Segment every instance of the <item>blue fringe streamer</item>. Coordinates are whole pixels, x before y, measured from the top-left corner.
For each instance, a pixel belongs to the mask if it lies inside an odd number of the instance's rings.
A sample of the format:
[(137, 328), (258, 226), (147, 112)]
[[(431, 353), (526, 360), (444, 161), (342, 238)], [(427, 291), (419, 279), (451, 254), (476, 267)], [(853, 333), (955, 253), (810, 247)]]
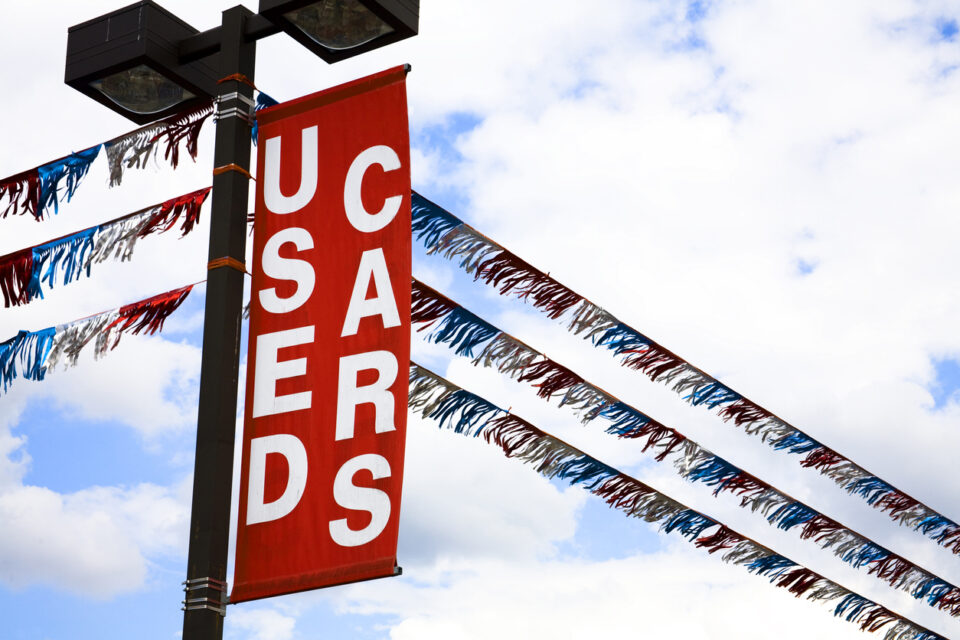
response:
[(800, 454), (807, 453), (822, 446), (821, 444), (799, 431), (795, 431), (776, 441), (773, 445), (774, 449), (779, 450), (787, 450), (791, 453), (796, 454)]
[(661, 526), (661, 530), (668, 534), (676, 530), (679, 531), (682, 536), (692, 540), (699, 537), (705, 530), (718, 524), (699, 513), (691, 509), (687, 509), (673, 516)]
[(818, 512), (798, 502), (794, 502), (781, 506), (768, 517), (770, 524), (776, 524), (779, 529), (788, 530), (796, 526), (804, 524), (814, 519), (818, 515)]
[(464, 224), (460, 220), (450, 213), (413, 191), (412, 196), (412, 233), (417, 240), (422, 241), (426, 249), (430, 250), (434, 249), (444, 235), (452, 229)]
[(930, 606), (936, 606), (942, 598), (952, 591), (953, 586), (936, 577), (932, 577), (918, 583), (911, 594), (914, 598), (919, 599), (925, 598)]
[(850, 593), (842, 599), (835, 609), (834, 616), (845, 616), (846, 621), (850, 622), (854, 620), (867, 608), (875, 603), (862, 596), (856, 594)]
[(652, 341), (633, 329), (622, 323), (619, 323), (615, 326), (610, 328), (593, 338), (593, 343), (597, 346), (603, 346), (613, 351), (617, 355), (627, 352), (633, 352), (642, 350), (648, 347)]
[(30, 332), (22, 330), (14, 337), (0, 344), (0, 379), (3, 385), (4, 392), (19, 375), (28, 380), (43, 381), (46, 372), (45, 364), (53, 345), (56, 330), (52, 327), (36, 332)]
[[(549, 477), (567, 480), (571, 485), (584, 484), (586, 489), (592, 490), (610, 478), (620, 474), (617, 470), (584, 454), (565, 461), (555, 467)], [(547, 457), (538, 469), (543, 472), (545, 466), (553, 461)]]
[(748, 564), (747, 568), (751, 573), (755, 573), (759, 576), (769, 576), (772, 581), (781, 575), (786, 571), (798, 565), (785, 557), (778, 554), (772, 554), (772, 555), (757, 559)]
[(58, 268), (62, 266), (64, 286), (78, 279), (85, 273), (89, 278), (90, 266), (85, 259), (88, 251), (92, 249), (98, 228), (94, 227), (64, 238), (38, 246), (33, 249), (33, 270), (29, 287), (31, 299), (35, 297), (43, 297), (39, 282), (45, 281), (50, 288), (54, 287)]
[(444, 318), (438, 328), (431, 333), (430, 337), (435, 343), (446, 344), (455, 349), (455, 353), (461, 356), (474, 357), (473, 349), (492, 338), (500, 333), (498, 329), (464, 308), (456, 307)]
[[(279, 104), (279, 102), (263, 92), (258, 92), (255, 105), (255, 112)], [(258, 137), (258, 124), (255, 118), (251, 130), (251, 136), (253, 144), (256, 145)]]
[(850, 483), (845, 487), (848, 492), (857, 494), (865, 498), (867, 503), (872, 506), (885, 495), (895, 492), (893, 487), (875, 476), (869, 476)]
[(866, 542), (861, 546), (849, 551), (844, 554), (841, 559), (856, 568), (860, 568), (873, 562), (882, 560), (890, 556), (890, 552), (871, 542)]
[(693, 406), (705, 405), (712, 410), (721, 405), (734, 402), (742, 398), (741, 396), (724, 385), (716, 381), (695, 390), (683, 399), (687, 401)]
[(689, 470), (685, 476), (689, 480), (695, 482), (701, 482), (709, 486), (716, 486), (714, 495), (719, 494), (727, 484), (741, 473), (741, 470), (724, 460), (716, 456), (710, 458), (705, 460), (698, 465)]
[(22, 331), (18, 336), (19, 345), (17, 347), (21, 370), (20, 373), (25, 379), (39, 381), (44, 379), (46, 371), (45, 364), (52, 348), (56, 330), (53, 326), (36, 332), (28, 332)]
[(69, 202), (72, 198), (81, 180), (88, 172), (93, 162), (99, 154), (102, 145), (99, 144), (86, 150), (74, 153), (67, 157), (39, 167), (38, 169), (40, 180), (40, 209), (47, 212), (52, 206), (54, 215), (58, 213), (59, 203), (58, 191), (62, 180), (66, 178), (65, 191), (65, 199)]
[(587, 417), (591, 420), (597, 417), (603, 418), (613, 423), (606, 428), (606, 432), (621, 437), (633, 437), (645, 426), (651, 422), (651, 418), (622, 402), (607, 404), (592, 412)]
[[(444, 397), (429, 417), (438, 421), (441, 428), (451, 428), (457, 433), (471, 435), (478, 436), (489, 418), (498, 413), (505, 413), (502, 409), (475, 395), (465, 390), (460, 389)], [(456, 424), (451, 427), (446, 426), (448, 421)], [(459, 418), (454, 418), (459, 412)]]
[[(954, 522), (942, 515), (932, 515), (923, 519), (915, 526), (915, 530), (919, 530), (926, 535), (931, 535), (932, 532), (941, 527), (949, 527), (956, 524)], [(942, 531), (937, 541), (942, 541), (942, 536), (947, 531)]]
[(16, 347), (17, 336), (0, 343), (0, 381), (3, 385), (3, 389), (5, 392), (16, 377), (15, 358), (16, 352), (15, 345)]

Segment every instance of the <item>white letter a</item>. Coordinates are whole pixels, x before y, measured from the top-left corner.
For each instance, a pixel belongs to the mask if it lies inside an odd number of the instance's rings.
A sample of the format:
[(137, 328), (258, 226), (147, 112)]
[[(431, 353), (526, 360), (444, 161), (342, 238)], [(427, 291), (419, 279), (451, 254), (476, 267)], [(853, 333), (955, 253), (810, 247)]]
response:
[[(379, 248), (363, 252), (342, 330), (341, 337), (357, 335), (360, 319), (365, 317), (378, 315), (382, 317), (384, 328), (400, 326), (400, 320), (382, 248)], [(366, 294), (372, 277), (376, 293), (373, 298), (366, 299)]]

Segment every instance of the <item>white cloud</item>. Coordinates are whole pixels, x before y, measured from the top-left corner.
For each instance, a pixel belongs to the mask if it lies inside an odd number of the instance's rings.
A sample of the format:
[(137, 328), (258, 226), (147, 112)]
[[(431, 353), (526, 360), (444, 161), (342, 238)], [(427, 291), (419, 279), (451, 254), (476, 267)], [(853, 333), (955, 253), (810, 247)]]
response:
[(230, 613), (229, 624), (225, 630), (225, 637), (231, 640), (290, 640), (294, 638), (295, 618), (284, 614), (275, 609), (259, 608), (255, 609), (245, 608), (233, 608)]
[[(24, 480), (31, 464), (28, 436), (15, 434), (22, 410), (30, 402), (54, 403), (61, 415), (126, 424), (144, 436), (146, 444), (181, 431), (195, 420), (195, 384), (200, 350), (192, 346), (168, 342), (158, 337), (132, 337), (98, 363), (84, 361), (72, 370), (51, 372), (42, 384), (18, 379), (2, 399), (6, 411), (0, 429), (0, 576), (0, 583), (15, 590), (38, 585), (97, 599), (107, 599), (142, 588), (151, 578), (151, 562), (166, 557), (181, 557), (186, 553), (191, 479), (179, 477), (168, 486), (139, 482), (124, 486), (94, 486), (62, 493)], [(66, 420), (59, 428), (77, 428)]]
[(64, 495), (38, 486), (20, 486), (0, 492), (0, 519), (5, 523), (0, 532), (0, 582), (14, 588), (43, 585), (99, 599), (108, 598), (140, 588), (148, 577), (148, 554), (181, 552), (189, 518), (185, 497), (165, 488), (145, 484), (129, 489), (98, 487)]
[[(475, 560), (442, 567), (426, 585), (410, 581), (398, 586), (374, 585), (355, 589), (342, 607), (348, 612), (389, 614), (400, 618), (390, 631), (391, 640), (515, 638), (650, 637), (790, 639), (816, 637), (861, 638), (855, 627), (811, 608), (817, 605), (797, 601), (785, 591), (773, 590), (761, 579), (746, 577), (742, 570), (699, 557), (681, 548), (659, 554), (634, 556), (605, 562), (549, 561), (516, 563), (491, 560)], [(803, 625), (782, 622), (802, 617)]]

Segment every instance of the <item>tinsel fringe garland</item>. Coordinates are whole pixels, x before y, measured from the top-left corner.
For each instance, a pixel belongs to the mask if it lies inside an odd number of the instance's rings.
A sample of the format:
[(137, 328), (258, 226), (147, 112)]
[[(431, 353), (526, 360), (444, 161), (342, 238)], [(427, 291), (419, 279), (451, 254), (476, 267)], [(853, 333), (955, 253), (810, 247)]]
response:
[(482, 437), (489, 443), (500, 447), (507, 456), (531, 465), (543, 476), (578, 484), (625, 514), (652, 523), (659, 523), (662, 532), (679, 534), (710, 553), (723, 550), (722, 561), (746, 567), (751, 573), (768, 578), (770, 582), (808, 600), (834, 603), (834, 615), (859, 625), (861, 630), (874, 632), (886, 629), (883, 640), (936, 640), (940, 636), (761, 545), (718, 522), (684, 505), (553, 437), (529, 423), (415, 364), (410, 365), (409, 407), (427, 418), (437, 421), (440, 427), (469, 436)]
[(0, 257), (0, 290), (3, 294), (5, 307), (22, 305), (43, 297), (42, 282), (52, 289), (59, 278), (65, 286), (85, 275), (90, 276), (91, 266), (112, 259), (129, 260), (139, 239), (152, 234), (168, 232), (180, 222), (181, 237), (192, 231), (199, 219), (202, 206), (210, 191), (209, 187), (173, 199), (95, 227), (89, 228), (50, 242)]
[(75, 365), (80, 354), (89, 344), (94, 343), (94, 357), (98, 359), (117, 346), (123, 335), (144, 333), (150, 335), (162, 330), (164, 322), (186, 299), (194, 285), (189, 285), (113, 310), (63, 325), (35, 332), (21, 331), (14, 337), (0, 344), (0, 384), (5, 392), (18, 376), (29, 380), (43, 380), (46, 373), (61, 365), (67, 368)]
[(213, 112), (212, 101), (150, 124), (106, 142), (35, 168), (0, 180), (0, 204), (0, 219), (13, 215), (30, 215), (40, 222), (49, 213), (57, 214), (62, 197), (70, 201), (103, 147), (106, 153), (110, 171), (109, 187), (121, 185), (124, 170), (145, 168), (149, 159), (157, 156), (162, 145), (164, 159), (176, 169), (180, 159), (180, 148), (183, 143), (190, 157), (196, 159), (199, 133), (204, 123)]
[(415, 191), (412, 196), (413, 234), (428, 250), (454, 261), (476, 279), (497, 287), (502, 295), (513, 293), (555, 319), (568, 314), (568, 330), (620, 356), (622, 365), (641, 372), (654, 381), (668, 385), (688, 403), (713, 409), (725, 420), (760, 438), (777, 450), (804, 456), (800, 465), (818, 470), (849, 493), (861, 496), (870, 505), (885, 512), (901, 525), (910, 527), (956, 553), (960, 553), (960, 525), (908, 495), (744, 397), (616, 318), (611, 314), (530, 265)]
[(960, 589), (944, 580), (789, 496), (711, 452), (679, 433), (586, 381), (580, 376), (482, 319), (423, 283), (413, 280), (412, 285), (411, 321), (420, 331), (435, 327), (427, 339), (446, 345), (458, 354), (473, 358), (473, 364), (492, 368), (509, 377), (533, 385), (542, 399), (559, 398), (559, 404), (573, 410), (585, 425), (599, 418), (609, 423), (605, 431), (620, 438), (643, 440), (643, 451), (653, 449), (659, 462), (671, 456), (678, 471), (685, 479), (714, 487), (714, 495), (729, 491), (741, 498), (740, 506), (762, 514), (770, 524), (784, 530), (800, 528), (803, 539), (812, 539), (822, 548), (831, 550), (840, 559), (856, 568), (869, 567), (869, 572), (885, 582), (955, 616), (960, 616)]

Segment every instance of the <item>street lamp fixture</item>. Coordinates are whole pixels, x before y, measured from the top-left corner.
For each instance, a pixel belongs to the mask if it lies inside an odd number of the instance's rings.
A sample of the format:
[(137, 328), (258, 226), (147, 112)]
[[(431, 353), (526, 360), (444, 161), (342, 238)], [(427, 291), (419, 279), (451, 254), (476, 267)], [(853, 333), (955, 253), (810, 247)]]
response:
[(328, 63), (336, 62), (415, 35), (418, 31), (419, 0), (260, 0), (260, 14), (265, 17)]
[(70, 28), (68, 32), (65, 83), (141, 125), (175, 113), (216, 94), (217, 71), (206, 60), (180, 63), (179, 43), (199, 33), (196, 29), (149, 0), (145, 0)]
[(183, 640), (218, 640), (222, 638), (239, 366), (240, 330), (245, 272), (229, 266), (243, 263), (245, 255), (256, 40), (284, 31), (330, 64), (417, 34), (419, 0), (261, 0), (259, 15), (240, 5), (224, 10), (220, 26), (200, 32), (150, 0), (142, 1), (68, 29), (65, 83), (138, 124), (149, 123), (216, 97), (216, 132), (207, 279), (190, 537), (185, 587)]

